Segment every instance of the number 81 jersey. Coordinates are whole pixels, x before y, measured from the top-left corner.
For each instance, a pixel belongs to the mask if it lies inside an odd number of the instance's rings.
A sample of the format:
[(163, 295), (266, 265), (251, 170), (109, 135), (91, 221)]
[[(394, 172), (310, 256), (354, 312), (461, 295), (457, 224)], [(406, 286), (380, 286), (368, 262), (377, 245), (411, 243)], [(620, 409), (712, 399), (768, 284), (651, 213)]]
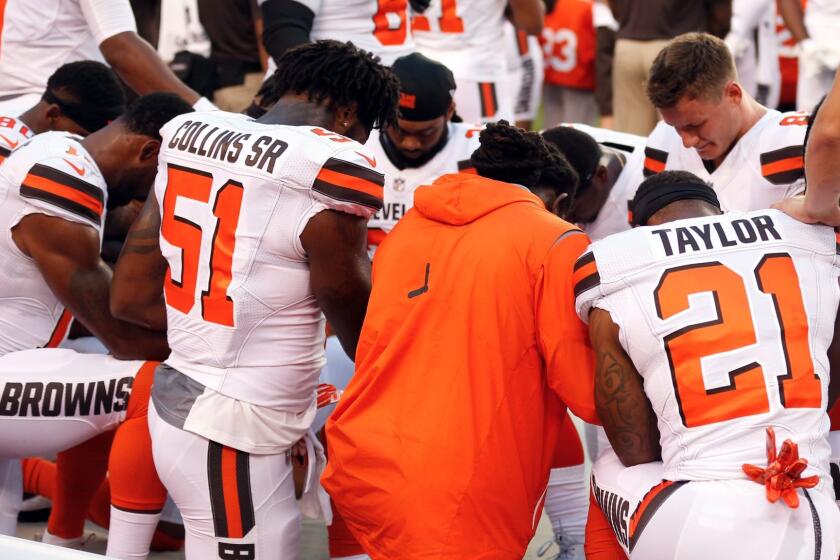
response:
[(835, 232), (829, 227), (805, 225), (777, 211), (769, 210), (690, 219), (618, 233), (593, 244), (576, 264), (574, 275), (576, 303), (579, 316), (586, 321), (592, 308), (607, 310), (620, 330), (620, 342), (644, 380), (644, 390), (657, 415), (666, 480), (713, 480), (746, 478), (741, 468), (744, 463), (766, 465), (765, 426), (774, 425), (779, 443), (788, 437), (799, 444), (800, 454), (808, 459), (811, 472), (830, 482), (827, 407), (829, 373), (828, 352), (839, 302), (837, 242)]
[(222, 395), (253, 404), (287, 410), (303, 410), (310, 404), (324, 360), (324, 319), (311, 290), (307, 257), (299, 238), (310, 218), (327, 209), (354, 214), (368, 219), (382, 206), (383, 175), (373, 168), (373, 160), (356, 141), (319, 128), (260, 124), (242, 115), (217, 111), (181, 115), (164, 126), (155, 192), (161, 213), (160, 247), (168, 265), (164, 286), (171, 353), (168, 365)]

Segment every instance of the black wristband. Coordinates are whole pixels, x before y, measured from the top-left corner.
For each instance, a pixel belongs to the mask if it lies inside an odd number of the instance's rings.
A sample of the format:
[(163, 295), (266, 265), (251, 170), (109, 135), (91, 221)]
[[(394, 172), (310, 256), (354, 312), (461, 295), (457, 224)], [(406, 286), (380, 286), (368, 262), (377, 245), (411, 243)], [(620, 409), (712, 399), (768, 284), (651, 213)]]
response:
[(276, 62), (287, 49), (310, 42), (310, 33), (313, 26), (315, 15), (309, 8), (302, 4), (293, 0), (268, 0), (261, 5), (264, 26), (263, 35), (263, 44), (269, 54)]

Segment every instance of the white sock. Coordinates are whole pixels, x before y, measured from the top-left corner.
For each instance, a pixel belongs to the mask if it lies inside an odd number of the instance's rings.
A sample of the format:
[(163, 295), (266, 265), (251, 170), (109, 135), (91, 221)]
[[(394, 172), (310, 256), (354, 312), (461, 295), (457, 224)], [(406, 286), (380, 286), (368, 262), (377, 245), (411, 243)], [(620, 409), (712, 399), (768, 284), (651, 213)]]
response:
[(588, 485), (585, 479), (585, 469), (583, 464), (569, 467), (551, 469), (545, 503), (545, 510), (551, 521), (555, 536), (576, 545), (576, 550), (582, 558), (585, 527), (588, 511)]
[(110, 509), (110, 524), (106, 556), (124, 560), (144, 560), (148, 557), (150, 545), (161, 515), (160, 512), (154, 513), (144, 513), (130, 512), (116, 508), (112, 505)]

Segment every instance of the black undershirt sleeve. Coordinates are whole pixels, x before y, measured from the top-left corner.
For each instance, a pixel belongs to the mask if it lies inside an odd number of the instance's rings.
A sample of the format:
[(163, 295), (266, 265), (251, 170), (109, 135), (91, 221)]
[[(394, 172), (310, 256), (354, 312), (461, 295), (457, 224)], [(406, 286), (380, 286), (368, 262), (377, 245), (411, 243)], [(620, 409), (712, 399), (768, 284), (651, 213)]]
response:
[(263, 42), (267, 52), (276, 62), (285, 51), (296, 46), (310, 42), (310, 35), (315, 15), (309, 8), (300, 3), (293, 0), (268, 0), (261, 5), (261, 9), (264, 23)]

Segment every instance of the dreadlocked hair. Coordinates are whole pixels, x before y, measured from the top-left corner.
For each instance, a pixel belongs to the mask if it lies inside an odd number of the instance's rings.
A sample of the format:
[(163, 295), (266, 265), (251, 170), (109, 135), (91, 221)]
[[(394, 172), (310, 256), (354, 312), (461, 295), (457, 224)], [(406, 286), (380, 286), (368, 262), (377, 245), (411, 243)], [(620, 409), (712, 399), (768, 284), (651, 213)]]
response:
[(262, 94), (261, 106), (275, 102), (288, 93), (308, 95), (309, 100), (318, 103), (328, 101), (330, 110), (356, 105), (359, 121), (368, 129), (385, 127), (396, 122), (399, 93), (399, 80), (391, 71), (380, 63), (379, 58), (366, 51), (359, 49), (349, 42), (344, 43), (332, 40), (322, 40), (287, 50), (277, 61), (278, 68), (273, 76), (272, 83)]
[(542, 175), (546, 160), (549, 154), (547, 146), (539, 134), (512, 126), (504, 120), (486, 125), (479, 136), (480, 146), (473, 152), (471, 159), (479, 175), (488, 178), (504, 182), (520, 184), (530, 189), (538, 184)]

